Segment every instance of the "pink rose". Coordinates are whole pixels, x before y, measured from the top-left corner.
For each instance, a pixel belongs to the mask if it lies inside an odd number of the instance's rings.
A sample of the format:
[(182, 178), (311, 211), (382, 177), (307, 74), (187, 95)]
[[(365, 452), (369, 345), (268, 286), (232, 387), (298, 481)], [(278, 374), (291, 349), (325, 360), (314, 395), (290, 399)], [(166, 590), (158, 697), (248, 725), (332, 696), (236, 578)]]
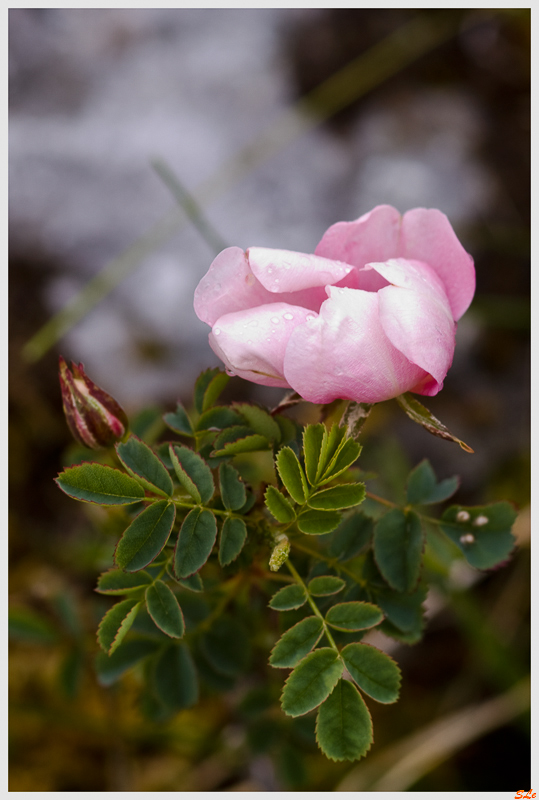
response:
[(234, 246), (219, 253), (195, 291), (194, 309), (199, 318), (213, 327), (209, 337), (210, 345), (231, 373), (263, 385), (292, 388), (308, 401), (324, 404), (338, 398), (372, 403), (389, 399), (408, 391), (431, 396), (440, 391), (454, 355), (456, 322), (469, 306), (475, 290), (475, 272), (472, 258), (464, 250), (445, 215), (438, 210), (417, 208), (400, 215), (395, 208), (384, 204), (352, 222), (337, 222), (326, 231), (314, 255), (255, 247), (244, 251)]

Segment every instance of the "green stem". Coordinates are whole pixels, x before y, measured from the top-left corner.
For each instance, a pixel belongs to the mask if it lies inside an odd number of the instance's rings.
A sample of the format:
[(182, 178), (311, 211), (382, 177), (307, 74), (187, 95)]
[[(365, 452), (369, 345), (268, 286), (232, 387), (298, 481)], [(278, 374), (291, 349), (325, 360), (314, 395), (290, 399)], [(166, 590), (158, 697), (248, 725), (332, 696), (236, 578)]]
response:
[(306, 593), (308, 602), (316, 616), (321, 620), (324, 630), (324, 632), (332, 648), (339, 654), (340, 654), (337, 646), (330, 632), (327, 624), (324, 618), (313, 599), (305, 583), (289, 559), (286, 562), (287, 567), (297, 583), (302, 586)]
[(355, 582), (363, 588), (366, 588), (366, 581), (360, 578), (356, 575), (336, 558), (332, 558), (293, 540), (291, 540), (291, 546), (325, 562), (330, 566), (352, 578)]

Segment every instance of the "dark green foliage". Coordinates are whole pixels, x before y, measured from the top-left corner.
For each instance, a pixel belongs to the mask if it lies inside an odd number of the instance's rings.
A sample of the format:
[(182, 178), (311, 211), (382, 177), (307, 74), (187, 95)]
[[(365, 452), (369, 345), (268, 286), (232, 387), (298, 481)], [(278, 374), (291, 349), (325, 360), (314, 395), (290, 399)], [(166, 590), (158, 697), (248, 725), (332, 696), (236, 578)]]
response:
[(76, 499), (86, 502), (91, 502), (103, 505), (128, 505), (145, 498), (145, 491), (138, 481), (118, 470), (107, 466), (95, 463), (85, 463), (80, 465), (65, 469), (55, 480), (59, 487), (67, 494)]
[(272, 486), (268, 486), (265, 495), (265, 504), (275, 519), (279, 522), (285, 524), (292, 522), (296, 515), (293, 507), (287, 499), (279, 490)]
[(236, 676), (244, 672), (249, 666), (251, 655), (251, 646), (248, 632), (242, 624), (231, 616), (224, 615), (215, 621), (210, 629), (202, 635), (200, 644), (202, 652), (215, 671), (227, 676)]
[(420, 504), (431, 504), (438, 503), (452, 496), (457, 490), (459, 486), (459, 480), (457, 476), (437, 482), (433, 468), (426, 458), (411, 472), (408, 478), (407, 489), (407, 498), (408, 502), (415, 505)]
[(178, 479), (181, 485), (190, 496), (194, 499), (196, 503), (207, 503), (213, 495), (215, 487), (211, 470), (204, 460), (198, 454), (186, 447), (182, 446), (170, 446), (170, 456)]
[(276, 461), (277, 468), (281, 479), (285, 487), (292, 498), (296, 503), (301, 504), (305, 502), (308, 490), (305, 475), (296, 455), (290, 447), (284, 447), (279, 451)]
[(269, 606), (274, 609), (283, 611), (284, 610), (295, 609), (300, 607), (307, 601), (307, 595), (303, 586), (296, 584), (291, 584), (293, 585), (283, 587), (270, 600)]
[(222, 566), (226, 566), (235, 560), (241, 551), (247, 538), (247, 529), (243, 519), (230, 517), (224, 520), (220, 536), (219, 555), (219, 562)]
[(151, 671), (151, 687), (158, 700), (167, 708), (176, 711), (193, 706), (198, 700), (198, 681), (195, 667), (188, 648), (178, 643), (169, 646), (158, 654)]
[(163, 581), (158, 580), (146, 589), (145, 596), (147, 610), (157, 627), (167, 635), (173, 638), (182, 638), (185, 628), (182, 612), (175, 595)]
[(368, 602), (350, 601), (352, 602), (339, 603), (332, 606), (328, 611), (326, 615), (326, 622), (333, 627), (340, 630), (349, 631), (355, 631), (362, 630), (376, 626), (383, 620), (383, 612), (376, 606)]
[(331, 556), (345, 562), (357, 556), (362, 550), (368, 546), (372, 538), (374, 529), (374, 523), (372, 518), (368, 517), (361, 512), (356, 512), (345, 519), (335, 532), (329, 546), (329, 552)]
[(199, 570), (207, 560), (211, 552), (216, 539), (217, 531), (215, 516), (207, 509), (194, 508), (189, 513), (182, 524), (175, 549), (174, 560), (174, 573), (179, 578), (186, 578)]
[(178, 403), (175, 412), (168, 413), (163, 416), (164, 421), (168, 427), (177, 433), (192, 436), (193, 434), (193, 427), (189, 418), (182, 404)]
[(216, 368), (205, 370), (200, 376), (195, 383), (194, 396), (194, 402), (197, 413), (201, 414), (214, 405), (217, 399), (229, 381), (229, 376), (224, 372)]
[(303, 533), (316, 535), (323, 534), (333, 531), (337, 528), (342, 518), (341, 514), (337, 511), (321, 511), (309, 509), (300, 513), (297, 520), (298, 527)]
[(219, 482), (222, 501), (225, 508), (234, 511), (240, 510), (246, 504), (246, 488), (237, 470), (230, 464), (226, 463), (222, 463), (219, 468)]
[(283, 711), (290, 716), (299, 716), (305, 714), (315, 708), (326, 699), (333, 689), (342, 674), (343, 664), (337, 652), (330, 648), (321, 648), (304, 657), (291, 673), (285, 684), (281, 700)]
[(98, 642), (104, 651), (110, 656), (122, 642), (133, 623), (140, 606), (140, 603), (135, 600), (128, 599), (116, 604), (106, 613), (101, 622), (98, 629)]
[(387, 654), (368, 644), (352, 643), (343, 648), (341, 654), (345, 665), (354, 680), (363, 691), (379, 702), (384, 703), (394, 703), (398, 698), (401, 679), (401, 673), (396, 663)]
[(103, 686), (109, 686), (119, 679), (126, 671), (156, 651), (160, 646), (158, 642), (145, 639), (132, 639), (121, 644), (110, 656), (103, 652), (98, 653), (95, 663), (98, 681)]
[(315, 577), (309, 582), (308, 587), (310, 594), (316, 596), (326, 596), (335, 594), (341, 591), (345, 587), (345, 582), (341, 579), (334, 576), (325, 575), (323, 576)]
[(175, 518), (176, 509), (174, 505), (166, 500), (154, 502), (137, 516), (125, 531), (117, 546), (115, 554), (115, 563), (121, 568), (130, 572), (134, 572), (143, 568), (150, 564), (162, 550), (168, 540)]
[(508, 558), (515, 545), (515, 538), (510, 531), (517, 515), (513, 507), (508, 502), (500, 502), (487, 506), (466, 507), (452, 506), (443, 513), (440, 527), (443, 531), (459, 548), (470, 565), (478, 569), (488, 569)]
[(424, 542), (424, 535), (419, 516), (411, 511), (406, 513), (397, 508), (386, 513), (376, 524), (374, 530), (374, 555), (378, 566), (384, 578), (393, 589), (402, 592), (410, 592), (414, 590), (419, 580)]
[(284, 633), (272, 650), (269, 661), (272, 666), (283, 668), (295, 666), (319, 641), (323, 632), (323, 623), (319, 617), (311, 616), (302, 620)]
[(152, 581), (151, 575), (144, 571), (139, 571), (135, 573), (127, 573), (119, 569), (111, 569), (104, 573), (99, 577), (96, 589), (97, 592), (110, 595), (123, 594), (146, 588)]
[(149, 491), (166, 496), (171, 496), (173, 491), (173, 485), (169, 474), (161, 461), (146, 444), (132, 435), (127, 441), (116, 445), (116, 450), (121, 461), (131, 475)]

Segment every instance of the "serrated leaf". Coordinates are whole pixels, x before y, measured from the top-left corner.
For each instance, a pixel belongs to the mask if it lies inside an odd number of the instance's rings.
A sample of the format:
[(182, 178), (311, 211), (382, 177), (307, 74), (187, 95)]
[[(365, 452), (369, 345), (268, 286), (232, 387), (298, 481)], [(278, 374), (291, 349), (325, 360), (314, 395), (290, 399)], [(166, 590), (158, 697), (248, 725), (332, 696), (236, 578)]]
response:
[(303, 586), (296, 584), (292, 584), (281, 589), (270, 599), (269, 606), (274, 609), (282, 611), (287, 610), (296, 609), (302, 606), (307, 600), (307, 595)]
[(132, 435), (126, 442), (118, 443), (116, 449), (118, 456), (130, 475), (140, 482), (146, 489), (167, 496), (171, 496), (173, 492), (173, 484), (169, 474), (161, 461), (146, 444)]
[(288, 716), (299, 716), (307, 713), (322, 703), (332, 691), (342, 674), (343, 664), (337, 652), (331, 648), (321, 648), (306, 656), (295, 668), (286, 681), (281, 699), (282, 709)]
[(337, 528), (342, 518), (341, 514), (337, 511), (330, 511), (309, 509), (300, 513), (297, 523), (300, 530), (304, 533), (309, 534), (318, 535), (330, 532)]
[(220, 537), (219, 552), (219, 562), (221, 566), (225, 566), (234, 561), (241, 551), (247, 538), (247, 529), (244, 520), (240, 518), (227, 517), (223, 524)]
[(117, 546), (115, 553), (115, 562), (117, 566), (129, 572), (136, 572), (151, 563), (162, 550), (168, 539), (175, 519), (176, 511), (174, 504), (163, 500), (151, 504), (136, 517), (125, 531)]
[(204, 588), (201, 576), (198, 572), (184, 579), (180, 579), (175, 576), (173, 570), (167, 567), (167, 574), (181, 586), (194, 592), (203, 592)]
[(430, 433), (441, 438), (457, 443), (464, 450), (469, 453), (474, 453), (472, 448), (449, 432), (445, 425), (438, 420), (432, 413), (409, 393), (405, 393), (395, 398), (400, 406), (413, 421), (421, 425)]
[(271, 442), (278, 443), (281, 439), (281, 431), (279, 425), (268, 412), (256, 405), (247, 403), (240, 404), (236, 403), (232, 407), (242, 415), (248, 425), (254, 432), (263, 436)]
[(196, 431), (204, 431), (214, 429), (221, 430), (230, 426), (237, 425), (242, 423), (242, 418), (238, 413), (228, 406), (216, 406), (205, 411), (199, 418), (196, 424)]
[(316, 729), (316, 736), (318, 745), (326, 757), (336, 761), (348, 760), (352, 761), (360, 758), (366, 754), (370, 748), (373, 741), (373, 731), (372, 720), (368, 709), (356, 688), (349, 680), (340, 679), (330, 695), (320, 706), (318, 711)]
[(288, 523), (293, 521), (296, 515), (293, 507), (285, 496), (275, 487), (271, 485), (267, 487), (265, 494), (265, 504), (275, 519), (281, 523)]
[(327, 433), (324, 441), (318, 468), (317, 473), (317, 482), (318, 484), (323, 473), (327, 471), (329, 465), (341, 448), (345, 438), (345, 429), (334, 423), (331, 428)]
[(198, 682), (196, 670), (189, 651), (185, 645), (175, 643), (164, 650), (156, 659), (151, 676), (151, 682), (153, 691), (161, 703), (170, 709), (179, 710), (191, 707), (198, 702)]
[(348, 508), (358, 505), (365, 499), (365, 488), (364, 484), (338, 484), (338, 485), (319, 491), (312, 495), (308, 500), (308, 505), (312, 508), (320, 510), (336, 510)]
[(117, 680), (129, 669), (136, 664), (156, 651), (160, 646), (159, 642), (139, 639), (125, 642), (109, 656), (103, 652), (99, 652), (96, 657), (95, 665), (98, 683), (102, 686), (110, 686)]
[(229, 676), (235, 676), (246, 671), (250, 663), (251, 649), (249, 637), (246, 628), (237, 620), (228, 616), (222, 616), (215, 621), (210, 629), (202, 635), (200, 642), (201, 650), (213, 668), (219, 673)]
[(92, 502), (101, 505), (128, 505), (144, 499), (145, 493), (139, 482), (119, 470), (98, 463), (86, 463), (65, 469), (55, 480), (61, 490), (73, 498), (86, 502)]
[(131, 599), (127, 599), (113, 606), (104, 616), (98, 628), (98, 642), (105, 652), (111, 655), (122, 642), (133, 623), (141, 603)]
[(324, 575), (313, 578), (309, 583), (308, 588), (311, 595), (318, 596), (327, 596), (335, 594), (341, 591), (346, 585), (342, 579), (335, 576)]
[(333, 535), (329, 548), (329, 553), (332, 557), (344, 562), (353, 558), (361, 552), (370, 542), (373, 534), (374, 526), (374, 521), (361, 512), (357, 512), (346, 518)]
[(326, 467), (321, 476), (317, 481), (317, 485), (322, 485), (336, 478), (350, 468), (360, 455), (362, 447), (352, 439), (347, 439), (342, 442), (337, 451)]
[(489, 505), (470, 507), (452, 506), (445, 510), (440, 521), (441, 529), (459, 548), (470, 565), (478, 569), (489, 569), (508, 558), (515, 545), (515, 539), (510, 530), (516, 519), (517, 513), (509, 502), (500, 502)]
[(303, 436), (304, 451), (306, 476), (311, 485), (316, 485), (316, 479), (322, 451), (324, 443), (327, 438), (327, 430), (323, 424), (319, 424), (306, 426)]
[(288, 492), (294, 501), (302, 506), (305, 502), (308, 491), (306, 479), (303, 470), (295, 453), (290, 447), (284, 447), (279, 452), (276, 459), (277, 468), (282, 481)]
[(393, 509), (382, 516), (375, 525), (374, 532), (374, 557), (382, 575), (392, 588), (400, 592), (411, 592), (418, 583), (420, 574), (424, 544), (424, 535), (420, 519), (414, 511), (405, 513), (399, 509)]
[(432, 504), (441, 502), (454, 494), (458, 488), (459, 484), (459, 479), (457, 476), (437, 482), (436, 476), (430, 463), (426, 458), (408, 475), (407, 490), (407, 499), (408, 503), (416, 505), (423, 504)]
[(294, 667), (305, 655), (309, 653), (321, 638), (323, 631), (323, 622), (318, 616), (310, 616), (300, 621), (285, 632), (278, 641), (271, 652), (269, 662), (271, 666), (279, 668)]
[(181, 485), (196, 502), (206, 504), (212, 498), (215, 487), (211, 470), (202, 457), (187, 447), (181, 446), (170, 446), (170, 455), (177, 478)]
[(382, 621), (384, 616), (382, 610), (375, 605), (370, 603), (357, 601), (351, 601), (337, 604), (331, 607), (326, 614), (326, 622), (334, 628), (345, 631), (355, 631), (367, 629), (376, 626)]
[(222, 463), (219, 468), (219, 477), (221, 497), (224, 506), (229, 510), (235, 511), (240, 509), (245, 505), (246, 499), (246, 488), (237, 470), (230, 464), (226, 463)]
[(252, 429), (244, 426), (234, 426), (227, 428), (218, 435), (214, 443), (212, 457), (233, 456), (242, 453), (270, 449), (270, 443), (267, 438), (259, 434), (253, 433)]
[(175, 575), (179, 578), (186, 578), (199, 570), (207, 560), (215, 543), (217, 532), (217, 527), (215, 516), (207, 509), (193, 508), (184, 520), (179, 533), (174, 555), (174, 567)]
[(399, 695), (401, 679), (401, 672), (395, 661), (388, 655), (369, 644), (353, 643), (344, 647), (341, 653), (345, 665), (353, 679), (364, 692), (379, 702), (386, 704), (395, 702)]
[(280, 428), (281, 436), (280, 440), (283, 445), (297, 438), (298, 433), (298, 425), (294, 421), (287, 417), (277, 414), (273, 418)]
[(145, 588), (152, 583), (152, 578), (147, 572), (141, 571), (134, 573), (127, 573), (119, 569), (112, 569), (99, 575), (96, 591), (101, 594), (114, 595), (125, 594)]
[(163, 415), (163, 420), (168, 427), (179, 434), (184, 434), (190, 436), (194, 435), (192, 424), (186, 411), (182, 404), (178, 402), (176, 412), (170, 412)]
[(157, 580), (155, 583), (147, 588), (145, 595), (147, 610), (157, 627), (167, 635), (174, 638), (182, 638), (185, 628), (183, 615), (177, 599), (169, 587), (162, 580)]
[(197, 411), (200, 415), (209, 408), (213, 406), (217, 398), (221, 393), (229, 381), (229, 376), (218, 368), (211, 368), (203, 372), (197, 379), (195, 383), (194, 394), (194, 403)]

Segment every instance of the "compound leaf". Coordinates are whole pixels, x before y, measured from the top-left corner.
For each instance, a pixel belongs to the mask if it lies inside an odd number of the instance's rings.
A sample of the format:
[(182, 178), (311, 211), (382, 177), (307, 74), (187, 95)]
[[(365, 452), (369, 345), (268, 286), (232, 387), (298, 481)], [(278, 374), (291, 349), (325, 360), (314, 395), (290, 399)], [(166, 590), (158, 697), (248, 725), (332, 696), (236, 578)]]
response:
[(348, 680), (340, 679), (330, 695), (321, 705), (318, 711), (316, 729), (316, 737), (319, 747), (327, 758), (336, 761), (348, 760), (352, 761), (360, 758), (366, 754), (370, 748), (373, 741), (373, 728), (371, 716), (361, 696), (353, 684)]
[(359, 643), (351, 643), (343, 648), (341, 655), (350, 674), (354, 680), (362, 690), (374, 699), (382, 703), (393, 703), (398, 699), (401, 680), (401, 672), (395, 661), (388, 655), (369, 644)]
[(311, 616), (302, 620), (286, 631), (275, 645), (270, 655), (269, 662), (271, 666), (280, 668), (293, 667), (317, 644), (323, 634), (323, 624), (320, 618), (315, 616)]
[(318, 706), (329, 696), (342, 674), (343, 664), (337, 652), (331, 648), (320, 648), (306, 656), (295, 668), (286, 681), (281, 699), (282, 709), (289, 716), (300, 716), (307, 713)]
[(135, 572), (145, 567), (152, 562), (164, 547), (169, 537), (175, 518), (176, 510), (174, 504), (163, 500), (151, 504), (136, 517), (125, 531), (117, 546), (115, 553), (115, 562), (117, 566), (129, 572)]
[(365, 498), (365, 488), (364, 484), (338, 484), (338, 485), (319, 491), (312, 495), (308, 500), (308, 505), (312, 508), (322, 510), (337, 510), (351, 507), (361, 504)]

